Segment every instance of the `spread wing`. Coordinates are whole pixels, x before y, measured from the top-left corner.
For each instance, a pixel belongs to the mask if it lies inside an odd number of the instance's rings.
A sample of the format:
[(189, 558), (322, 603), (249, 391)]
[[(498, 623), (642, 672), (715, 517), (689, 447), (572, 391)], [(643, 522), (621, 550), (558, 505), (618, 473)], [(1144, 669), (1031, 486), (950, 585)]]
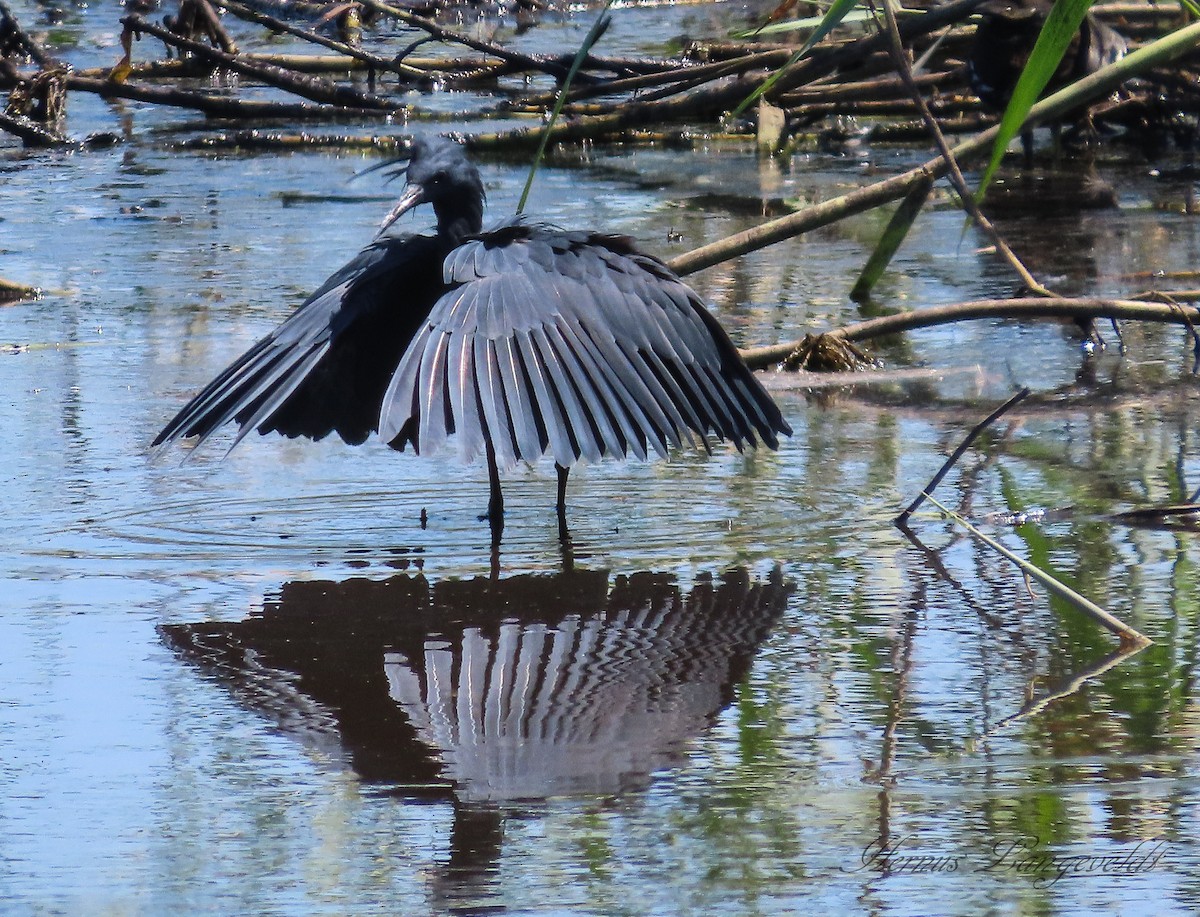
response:
[(502, 467), (550, 453), (558, 464), (568, 467), (581, 457), (661, 455), (698, 435), (705, 448), (709, 432), (742, 448), (759, 440), (776, 449), (778, 433), (791, 433), (773, 401), (742, 361), (728, 336), (691, 290), (660, 262), (635, 251), (627, 239), (525, 224), (515, 219), (459, 246), (447, 256), (444, 269), (447, 288), (411, 342), (383, 397), (379, 425), (380, 436), (398, 450), (411, 443), (417, 452), (434, 453), (453, 433), (464, 460), (480, 455), (489, 440)]
[(234, 446), (252, 430), (319, 439), (336, 430), (347, 443), (360, 444), (376, 428), (383, 393), (408, 343), (442, 290), (441, 264), (446, 246), (434, 237), (417, 235), (379, 238), (333, 276), (278, 327), (239, 358), (191, 400), (154, 440), (155, 446), (189, 436), (200, 436), (198, 445), (227, 423), (237, 422), (239, 430)]

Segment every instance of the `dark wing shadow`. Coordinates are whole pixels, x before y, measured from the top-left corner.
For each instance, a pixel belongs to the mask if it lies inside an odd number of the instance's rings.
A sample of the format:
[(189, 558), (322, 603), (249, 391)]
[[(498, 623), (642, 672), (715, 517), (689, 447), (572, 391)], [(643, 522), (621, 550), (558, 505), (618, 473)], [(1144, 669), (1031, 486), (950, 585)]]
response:
[(402, 575), (383, 581), (291, 582), (258, 613), (240, 622), (166, 625), (160, 629), (170, 647), (223, 682), (243, 704), (270, 717), (295, 738), (337, 752), (366, 780), (393, 784), (408, 794), (476, 803), (499, 803), (574, 794), (613, 794), (646, 785), (654, 772), (680, 764), (689, 741), (705, 731), (747, 674), (753, 655), (783, 610), (792, 588), (777, 572), (758, 583), (744, 569), (697, 581), (686, 594), (669, 575), (643, 572), (611, 579), (606, 571), (582, 571), (438, 582)]

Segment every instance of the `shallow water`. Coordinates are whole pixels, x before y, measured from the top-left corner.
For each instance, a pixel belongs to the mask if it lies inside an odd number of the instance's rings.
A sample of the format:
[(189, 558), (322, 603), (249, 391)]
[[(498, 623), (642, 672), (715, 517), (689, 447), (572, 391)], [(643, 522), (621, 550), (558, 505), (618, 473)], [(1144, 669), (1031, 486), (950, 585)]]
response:
[[(918, 380), (812, 393), (784, 375), (767, 379), (795, 431), (778, 453), (679, 455), (666, 463), (603, 463), (572, 474), (570, 552), (555, 537), (553, 468), (519, 468), (506, 483), (508, 523), (498, 559), (477, 516), (486, 499), (486, 472), (365, 447), (253, 438), (221, 462), (219, 447), (184, 465), (147, 445), (185, 399), (274, 324), (370, 237), (395, 189), (348, 178), (373, 160), (346, 154), (200, 154), (167, 147), (182, 116), (98, 103), (73, 112), (72, 133), (119, 129), (127, 141), (109, 150), (35, 154), (0, 146), (0, 275), (43, 287), (43, 298), (0, 308), (0, 502), (0, 910), (22, 913), (810, 913), (1186, 913), (1197, 907), (1197, 549), (1195, 532), (1130, 528), (1112, 512), (1188, 499), (1200, 484), (1191, 347), (1179, 328), (1124, 326), (1127, 351), (1085, 356), (1074, 328), (984, 321), (918, 332), (879, 351), (890, 366), (937, 370)], [(559, 223), (623, 231), (665, 258), (755, 223), (763, 199), (826, 197), (924, 158), (910, 151), (873, 150), (871, 163), (811, 153), (782, 169), (717, 143), (688, 152), (629, 147), (560, 156), (540, 174), (529, 210)], [(1150, 285), (1130, 274), (1193, 270), (1200, 238), (1194, 221), (1158, 205), (1185, 190), (1133, 161), (1098, 166), (1119, 192), (1120, 210), (1008, 217), (1004, 229), (1059, 289), (1125, 294)], [(859, 317), (845, 295), (883, 223), (872, 214), (691, 277), (740, 345), (774, 343)], [(1114, 660), (1115, 641), (947, 520), (922, 512), (910, 540), (890, 523), (972, 425), (1022, 383), (1042, 397), (989, 432), (940, 486), (939, 498), (968, 516), (1039, 509), (1063, 511), (1015, 529), (980, 522), (992, 536), (1060, 577), (1156, 641), (1134, 657)], [(1014, 283), (948, 206), (925, 213), (875, 297), (879, 308), (909, 308), (1008, 294)], [(492, 214), (511, 212), (525, 174), (518, 165), (482, 162)], [(612, 39), (628, 51), (668, 13), (642, 10)]]

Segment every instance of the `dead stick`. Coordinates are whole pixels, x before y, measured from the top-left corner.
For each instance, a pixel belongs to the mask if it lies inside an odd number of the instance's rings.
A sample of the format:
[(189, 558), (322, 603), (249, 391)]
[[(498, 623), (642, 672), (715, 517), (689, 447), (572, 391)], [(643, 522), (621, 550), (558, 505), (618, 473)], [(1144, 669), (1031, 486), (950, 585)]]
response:
[[(642, 125), (715, 116), (734, 107), (756, 89), (770, 76), (766, 68), (744, 72), (746, 64), (742, 61), (737, 68), (737, 74), (683, 94), (646, 102), (624, 102), (608, 113), (557, 123), (550, 133), (550, 143), (572, 142), (620, 134)], [(814, 54), (788, 70), (777, 85), (776, 94), (790, 90), (834, 72), (841, 66), (860, 63), (864, 55), (884, 48), (878, 35), (848, 43), (824, 54)], [(937, 29), (968, 14), (981, 0), (954, 0), (947, 4), (908, 20), (900, 31), (908, 37)], [(517, 129), (500, 133), (474, 135), (468, 144), (475, 149), (521, 148), (538, 145), (544, 130), (538, 127)], [(895, 198), (885, 197), (861, 208), (866, 209)], [(696, 270), (726, 258), (722, 257), (689, 269)], [(385, 8), (376, 0), (363, 0), (370, 5)], [(785, 230), (782, 239), (794, 234)], [(763, 246), (755, 244), (744, 251)]]
[(1031, 390), (1025, 386), (973, 428), (917, 497), (893, 522), (897, 526), (903, 528), (912, 514), (931, 494), (948, 472), (982, 432), (1009, 410), (1029, 395)]
[(1119, 636), (1123, 646), (1145, 646), (1153, 642), (1137, 631), (1050, 574), (1006, 548), (998, 541), (985, 534), (963, 517), (943, 505), (931, 496), (929, 500), (950, 518), (963, 527), (973, 536), (1014, 563), (1029, 576), (1037, 580), (1051, 592)]
[(4, 129), (21, 139), (24, 145), (28, 147), (47, 147), (67, 145), (71, 142), (68, 138), (27, 117), (11, 115), (0, 110), (0, 129)]
[(392, 112), (399, 110), (403, 107), (381, 97), (337, 85), (328, 80), (302, 76), (272, 65), (251, 64), (234, 55), (211, 48), (202, 43), (185, 39), (136, 15), (121, 18), (121, 24), (135, 32), (150, 34), (167, 44), (187, 51), (211, 62), (216, 66), (242, 74), (316, 102), (350, 107), (382, 110)]
[[(860, 341), (916, 329), (961, 321), (1002, 318), (1034, 319), (1103, 318), (1181, 324), (1200, 322), (1200, 308), (1174, 303), (1166, 304), (1127, 300), (1026, 297), (1006, 300), (980, 300), (915, 310), (878, 317), (831, 330), (824, 334), (846, 341)], [(799, 340), (741, 351), (743, 358), (751, 368), (760, 369), (779, 363), (795, 352), (803, 342)]]
[(56, 66), (57, 62), (34, 41), (20, 26), (16, 18), (4, 2), (0, 0), (0, 27), (7, 23), (9, 31), (15, 38), (15, 42), (24, 53), (44, 70)]
[(208, 0), (195, 0), (195, 8), (203, 23), (206, 32), (217, 47), (222, 51), (229, 54), (238, 54), (238, 49), (236, 44), (225, 29), (219, 15)]
[(68, 88), (75, 91), (93, 92), (103, 98), (121, 98), (200, 111), (210, 117), (245, 119), (262, 119), (275, 118), (331, 121), (348, 118), (386, 119), (395, 112), (379, 109), (360, 109), (296, 102), (290, 103), (239, 99), (166, 87), (146, 86), (128, 82), (120, 83), (105, 79), (94, 79), (70, 75), (67, 79)]
[[(362, 50), (346, 43), (331, 39), (310, 30), (300, 28), (236, 2), (223, 0), (221, 5), (236, 17), (265, 26), (278, 34), (288, 34), (335, 51), (375, 69), (411, 78), (428, 79), (429, 75), (408, 64), (399, 63)], [(264, 62), (260, 59), (257, 63), (261, 66)]]
[(569, 65), (564, 65), (556, 60), (550, 61), (533, 56), (515, 52), (493, 43), (477, 40), (442, 27), (431, 20), (413, 14), (378, 0), (361, 0), (364, 5), (378, 12), (424, 31), (438, 40), (461, 44), (474, 50), (488, 54), (510, 63), (516, 63), (527, 69), (546, 73), (561, 81), (566, 75)]

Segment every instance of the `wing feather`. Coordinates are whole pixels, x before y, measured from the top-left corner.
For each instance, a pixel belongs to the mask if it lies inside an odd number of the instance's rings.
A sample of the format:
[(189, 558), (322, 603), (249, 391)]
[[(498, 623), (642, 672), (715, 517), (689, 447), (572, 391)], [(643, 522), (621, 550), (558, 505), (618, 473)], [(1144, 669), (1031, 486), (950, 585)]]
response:
[(239, 357), (188, 403), (155, 438), (155, 447), (195, 435), (202, 442), (226, 424), (236, 423), (239, 429), (235, 445), (252, 430), (318, 439), (335, 430), (349, 443), (362, 442), (377, 425), (381, 401), (405, 348), (442, 291), (441, 266), (447, 244), (432, 236), (390, 236), (374, 241), (320, 287), (278, 327)]
[(419, 434), (421, 446), (429, 453), (436, 452), (446, 438), (450, 409), (447, 403), (446, 383), (447, 353), (450, 336), (444, 332), (436, 332), (429, 335), (422, 355), (420, 367), (420, 403), (427, 407), (420, 412), (420, 430)]
[(531, 396), (531, 387), (527, 381), (524, 370), (520, 363), (516, 347), (511, 337), (502, 337), (492, 342), (497, 359), (504, 390), (504, 394), (516, 446), (516, 458), (534, 462), (543, 454), (547, 440), (544, 431), (539, 431), (538, 416), (536, 412), (536, 403)]
[(566, 415), (564, 425), (565, 431), (576, 444), (575, 456), (594, 462), (599, 460), (603, 454), (603, 435), (597, 422), (583, 403), (578, 388), (567, 374), (568, 363), (560, 355), (546, 327), (537, 327), (530, 332), (531, 340), (537, 349), (538, 359), (553, 383)]
[(549, 447), (555, 462), (564, 467), (568, 467), (581, 455), (578, 447), (574, 445), (560, 403), (561, 397), (530, 331), (524, 330), (514, 334), (514, 342), (526, 371), (536, 400), (538, 414), (545, 429)]
[(514, 442), (512, 429), (503, 392), (503, 388), (493, 342), (484, 336), (474, 336), (473, 346), (474, 350), (476, 391), (479, 399), (485, 425), (483, 433), (486, 442), (490, 442), (495, 451), (498, 464), (502, 468), (511, 467), (517, 460), (517, 449)]
[[(742, 361), (729, 337), (692, 291), (659, 261), (636, 252), (627, 240), (524, 223), (517, 217), (465, 242), (445, 259), (443, 273), (447, 288), (399, 366), (384, 401), (379, 430), (395, 448), (404, 448), (406, 430), (452, 432), (460, 438), (459, 454), (474, 457), (489, 439), (501, 464), (534, 459), (548, 451), (564, 467), (581, 458), (593, 461), (605, 455), (645, 457), (650, 448), (664, 456), (670, 447), (699, 441), (707, 450), (709, 433), (740, 448), (760, 442), (775, 447), (778, 433), (791, 433), (774, 403)], [(410, 359), (427, 335), (444, 335), (445, 382), (442, 389), (416, 389)], [(445, 411), (444, 422), (412, 424), (430, 410)]]

